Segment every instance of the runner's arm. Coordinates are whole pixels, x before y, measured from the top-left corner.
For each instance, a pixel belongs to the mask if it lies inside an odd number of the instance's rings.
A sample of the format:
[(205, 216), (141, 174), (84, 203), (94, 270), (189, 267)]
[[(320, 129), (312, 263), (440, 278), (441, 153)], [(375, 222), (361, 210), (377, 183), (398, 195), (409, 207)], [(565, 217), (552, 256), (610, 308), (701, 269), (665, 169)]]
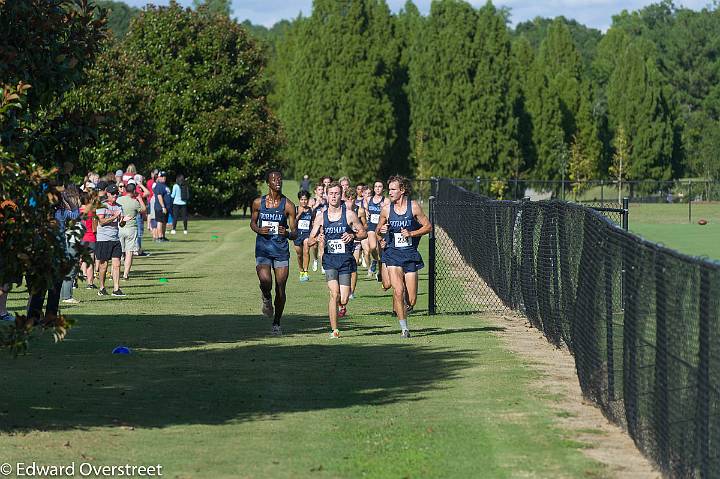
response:
[(259, 215), (260, 204), (261, 198), (256, 198), (253, 202), (251, 208), (251, 220), (250, 224), (251, 230), (260, 235), (267, 235), (269, 231), (269, 227), (259, 227), (257, 223)]
[(321, 211), (318, 211), (313, 222), (313, 227), (310, 233), (308, 240), (308, 246), (311, 247), (318, 243), (319, 239), (318, 235), (322, 227), (323, 219)]
[(278, 231), (281, 236), (286, 236), (290, 239), (295, 239), (297, 236), (296, 211), (295, 205), (291, 200), (287, 199), (285, 207), (285, 212), (288, 222), (289, 230), (287, 230), (283, 227), (279, 225)]
[(421, 225), (421, 227), (415, 231), (409, 232), (407, 236), (412, 237), (419, 237), (424, 235), (430, 233), (432, 226), (429, 220), (422, 209), (422, 207), (416, 202), (412, 202), (413, 215), (416, 219)]
[(346, 232), (343, 236), (343, 240), (347, 243), (356, 239), (361, 240), (367, 238), (367, 233), (365, 228), (355, 212), (348, 210), (346, 213), (346, 217), (348, 225), (355, 231), (354, 236)]

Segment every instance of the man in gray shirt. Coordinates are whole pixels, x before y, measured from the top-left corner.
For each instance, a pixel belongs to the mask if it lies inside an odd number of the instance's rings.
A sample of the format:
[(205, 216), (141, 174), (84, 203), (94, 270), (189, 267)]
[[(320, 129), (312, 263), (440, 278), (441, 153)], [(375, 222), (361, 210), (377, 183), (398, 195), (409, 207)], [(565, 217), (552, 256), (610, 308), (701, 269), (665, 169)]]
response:
[(105, 288), (105, 278), (109, 260), (112, 260), (112, 277), (114, 286), (112, 296), (126, 296), (120, 288), (120, 259), (122, 255), (122, 250), (119, 238), (119, 224), (122, 217), (122, 209), (116, 202), (119, 191), (116, 184), (112, 183), (106, 187), (106, 200), (96, 212), (98, 223), (96, 235), (97, 239), (96, 243), (95, 254), (99, 264), (99, 276), (100, 288), (98, 292), (98, 296), (107, 296), (108, 294)]

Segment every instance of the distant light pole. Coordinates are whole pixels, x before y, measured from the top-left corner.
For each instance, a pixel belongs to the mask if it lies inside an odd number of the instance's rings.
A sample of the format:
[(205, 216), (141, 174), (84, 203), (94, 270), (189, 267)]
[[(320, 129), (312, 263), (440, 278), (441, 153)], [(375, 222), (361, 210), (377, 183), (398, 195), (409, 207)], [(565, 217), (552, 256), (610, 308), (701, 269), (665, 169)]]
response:
[(562, 178), (561, 182), (562, 200), (565, 201), (565, 175), (568, 159), (568, 155), (566, 147), (563, 142), (561, 149), (560, 157), (561, 163), (561, 174)]

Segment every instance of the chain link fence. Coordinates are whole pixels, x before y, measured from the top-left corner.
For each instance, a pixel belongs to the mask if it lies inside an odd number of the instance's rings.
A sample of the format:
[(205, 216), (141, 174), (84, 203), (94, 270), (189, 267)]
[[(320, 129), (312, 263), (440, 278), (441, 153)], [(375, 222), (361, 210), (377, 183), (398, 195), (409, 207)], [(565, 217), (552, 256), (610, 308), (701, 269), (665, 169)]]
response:
[(584, 395), (597, 404), (608, 418), (625, 427), (640, 449), (669, 477), (720, 478), (720, 264), (693, 258), (645, 241), (625, 231), (603, 214), (611, 213), (561, 201), (497, 201), (468, 190), (444, 179), (430, 185), (434, 198), (429, 209), (434, 228), (431, 238), (430, 290), (432, 311), (462, 313), (507, 308), (522, 314), (555, 345), (565, 344), (575, 358), (577, 373)]

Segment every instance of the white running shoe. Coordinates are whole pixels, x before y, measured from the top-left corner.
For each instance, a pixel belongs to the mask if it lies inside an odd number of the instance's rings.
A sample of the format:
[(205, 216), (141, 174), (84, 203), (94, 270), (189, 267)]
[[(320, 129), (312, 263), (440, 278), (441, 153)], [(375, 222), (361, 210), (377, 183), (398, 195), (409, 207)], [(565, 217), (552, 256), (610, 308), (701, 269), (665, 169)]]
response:
[(70, 298), (60, 301), (64, 304), (79, 304), (80, 302), (80, 301), (74, 298)]
[(271, 334), (275, 336), (280, 336), (282, 335), (282, 331), (280, 325), (275, 325), (275, 323), (272, 327), (272, 329)]
[(184, 235), (187, 235), (188, 233), (187, 229), (186, 231), (185, 229), (183, 232)]
[(313, 264), (312, 268), (313, 272), (316, 272), (318, 268), (318, 262), (316, 258), (314, 261), (313, 259)]
[(273, 309), (272, 299), (268, 299), (262, 298), (262, 314), (271, 319), (274, 315), (274, 307)]
[(171, 230), (171, 235), (175, 235), (176, 234), (176, 230)]
[(408, 339), (411, 337), (410, 332), (408, 329), (404, 329), (401, 334), (401, 338)]
[(321, 273), (324, 274), (325, 274), (325, 271), (324, 267), (321, 266)]
[(334, 329), (329, 335), (330, 339), (339, 339), (340, 337), (340, 333), (338, 329)]

